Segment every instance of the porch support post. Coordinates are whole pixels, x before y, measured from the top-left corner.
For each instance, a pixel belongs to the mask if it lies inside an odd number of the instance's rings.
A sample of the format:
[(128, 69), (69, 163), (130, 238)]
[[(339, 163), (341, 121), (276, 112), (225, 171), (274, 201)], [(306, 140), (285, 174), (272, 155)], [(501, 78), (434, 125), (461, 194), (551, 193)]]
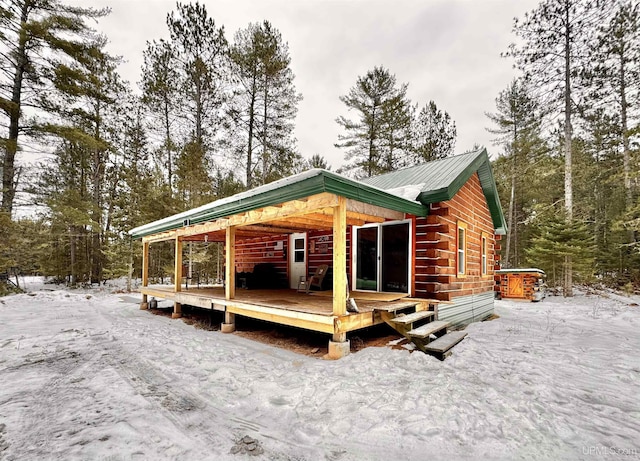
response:
[[(148, 284), (148, 280), (149, 258), (149, 242), (143, 242), (142, 265), (142, 286), (147, 288)], [(148, 297), (145, 293), (142, 296), (142, 301), (140, 305), (140, 309), (144, 310), (148, 309)]]
[[(226, 227), (225, 267), (225, 299), (228, 300), (235, 298), (235, 240), (236, 228), (232, 226)], [(225, 312), (225, 318), (224, 322), (221, 326), (221, 331), (224, 333), (230, 333), (235, 331), (235, 314), (227, 312)]]
[[(346, 206), (347, 202), (346, 198), (340, 196), (338, 199), (338, 205), (333, 208), (333, 316), (340, 316), (346, 315), (347, 288), (346, 241), (346, 233), (347, 227), (346, 220), (347, 208)], [(332, 338), (329, 342), (329, 348), (328, 357), (331, 359), (338, 359), (348, 354), (350, 349), (350, 343), (347, 341), (345, 332), (337, 332), (337, 325)]]
[[(182, 251), (183, 247), (181, 238), (176, 236), (175, 241), (175, 252), (174, 279), (174, 292), (177, 293), (181, 291), (182, 267)], [(172, 318), (179, 318), (182, 316), (181, 309), (181, 304), (177, 302), (174, 302), (174, 311), (172, 314)]]

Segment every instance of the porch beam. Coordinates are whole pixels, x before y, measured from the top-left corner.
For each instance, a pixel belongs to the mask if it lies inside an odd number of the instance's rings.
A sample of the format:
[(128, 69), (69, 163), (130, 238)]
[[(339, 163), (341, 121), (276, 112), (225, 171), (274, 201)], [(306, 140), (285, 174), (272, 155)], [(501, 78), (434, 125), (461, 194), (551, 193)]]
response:
[(297, 226), (305, 228), (318, 229), (319, 227), (323, 227), (329, 229), (332, 227), (333, 220), (331, 216), (326, 219), (320, 219), (308, 218), (305, 216), (303, 217), (287, 218), (282, 220), (276, 221), (274, 223), (281, 226), (288, 226), (295, 227)]
[(379, 219), (382, 218), (390, 220), (401, 220), (405, 218), (405, 213), (393, 210), (392, 210), (379, 206), (361, 202), (351, 199), (347, 199), (347, 211), (358, 213)]
[(380, 223), (385, 222), (385, 218), (381, 216), (376, 216), (358, 212), (352, 211), (347, 211), (347, 221), (359, 221), (365, 223)]
[(165, 241), (174, 240), (176, 236), (176, 229), (171, 231), (164, 232), (157, 234), (149, 235), (141, 238), (143, 243), (151, 243)]
[(272, 221), (282, 220), (286, 218), (308, 214), (318, 210), (336, 206), (338, 202), (338, 196), (326, 192), (311, 196), (304, 200), (296, 200), (285, 202), (278, 206), (270, 206), (218, 219), (214, 221), (178, 229), (175, 232), (180, 236), (189, 236), (219, 231), (234, 226), (247, 226), (265, 223)]

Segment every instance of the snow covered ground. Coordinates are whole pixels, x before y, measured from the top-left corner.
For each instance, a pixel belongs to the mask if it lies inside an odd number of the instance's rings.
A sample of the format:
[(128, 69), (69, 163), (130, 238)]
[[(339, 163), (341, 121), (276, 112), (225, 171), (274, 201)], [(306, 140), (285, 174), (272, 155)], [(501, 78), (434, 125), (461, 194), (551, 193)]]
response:
[(371, 347), (335, 362), (300, 355), (240, 337), (201, 329), (138, 309), (137, 296), (100, 290), (62, 290), (28, 280), (32, 293), (0, 298), (0, 459), (13, 460), (314, 460), (557, 460), (640, 459), (640, 309), (631, 298), (580, 295), (570, 300), (550, 298), (539, 304), (497, 301), (498, 319), (468, 326), (469, 336), (454, 351), (444, 363), (418, 352)]

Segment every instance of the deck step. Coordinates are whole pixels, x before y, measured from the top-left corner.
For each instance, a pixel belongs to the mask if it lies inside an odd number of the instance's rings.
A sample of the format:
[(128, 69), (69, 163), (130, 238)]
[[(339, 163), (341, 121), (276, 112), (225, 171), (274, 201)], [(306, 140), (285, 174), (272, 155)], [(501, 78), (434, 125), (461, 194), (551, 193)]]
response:
[(401, 301), (397, 302), (385, 302), (384, 305), (375, 306), (373, 310), (388, 312), (396, 312), (396, 311), (408, 308), (415, 307), (418, 303), (414, 301)]
[(439, 332), (447, 327), (448, 322), (444, 321), (434, 321), (421, 326), (417, 328), (411, 330), (407, 332), (407, 336), (419, 338), (426, 338), (430, 335)]
[(430, 310), (423, 310), (425, 311), (420, 311), (405, 315), (401, 315), (390, 320), (392, 322), (397, 324), (406, 325), (413, 323), (419, 320), (431, 317), (436, 313)]
[(434, 352), (442, 354), (446, 353), (450, 349), (452, 348), (461, 341), (467, 336), (467, 332), (461, 331), (454, 331), (448, 333), (424, 346), (427, 352)]

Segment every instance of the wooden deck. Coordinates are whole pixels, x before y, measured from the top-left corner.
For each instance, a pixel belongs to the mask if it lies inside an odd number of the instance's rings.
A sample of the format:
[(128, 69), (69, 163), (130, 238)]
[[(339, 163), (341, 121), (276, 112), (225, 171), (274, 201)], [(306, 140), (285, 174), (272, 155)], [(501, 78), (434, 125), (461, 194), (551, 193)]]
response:
[(333, 300), (330, 292), (303, 293), (288, 289), (270, 290), (236, 290), (234, 299), (226, 300), (223, 287), (190, 288), (174, 293), (173, 286), (141, 286), (141, 294), (207, 309), (211, 309), (282, 324), (328, 333), (347, 332), (383, 323), (378, 310), (390, 308), (395, 303), (411, 303), (420, 305), (419, 310), (428, 309), (429, 300), (416, 299), (412, 300), (401, 294), (384, 294), (360, 292), (350, 293), (356, 302), (360, 312), (337, 316), (333, 315)]

